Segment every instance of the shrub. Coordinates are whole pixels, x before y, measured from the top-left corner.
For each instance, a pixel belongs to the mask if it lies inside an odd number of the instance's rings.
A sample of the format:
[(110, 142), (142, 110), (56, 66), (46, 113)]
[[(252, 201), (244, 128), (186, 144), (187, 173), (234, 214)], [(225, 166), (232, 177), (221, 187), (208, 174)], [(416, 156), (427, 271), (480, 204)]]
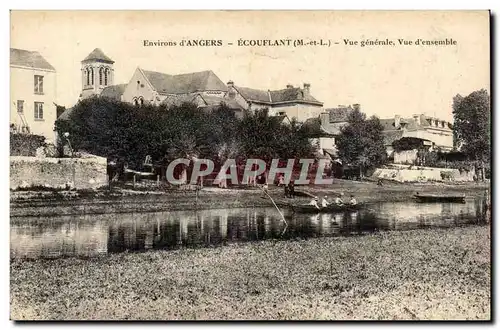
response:
[(10, 134), (10, 156), (36, 156), (36, 151), (39, 147), (46, 146), (45, 137), (37, 135), (13, 133)]

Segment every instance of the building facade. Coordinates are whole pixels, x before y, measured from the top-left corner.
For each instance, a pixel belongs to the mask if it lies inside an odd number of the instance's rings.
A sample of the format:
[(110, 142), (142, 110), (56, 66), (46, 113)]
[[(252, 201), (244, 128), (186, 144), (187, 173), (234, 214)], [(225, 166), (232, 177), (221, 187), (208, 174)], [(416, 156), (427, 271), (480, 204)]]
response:
[[(449, 122), (438, 118), (427, 116), (423, 114), (417, 114), (409, 118), (402, 118), (398, 115), (395, 115), (394, 118), (380, 120), (384, 128), (384, 142), (386, 147), (387, 153), (389, 157), (395, 156), (394, 153), (393, 143), (397, 140), (405, 138), (413, 138), (421, 140), (423, 145), (429, 150), (438, 150), (444, 152), (448, 152), (452, 151), (454, 146), (453, 139), (453, 125)], [(408, 157), (405, 157), (406, 162), (410, 161)], [(397, 155), (394, 159), (402, 158)]]
[(227, 92), (225, 96), (226, 99), (233, 100), (245, 110), (255, 110), (264, 108), (268, 108), (270, 115), (275, 115), (286, 116), (291, 119), (295, 117), (298, 121), (303, 122), (310, 118), (317, 117), (323, 110), (323, 103), (314, 98), (310, 93), (311, 85), (305, 82), (303, 88), (287, 85), (285, 89), (277, 90), (267, 90), (267, 91), (245, 87), (236, 86), (232, 80), (227, 83)]
[(11, 96), (10, 109), (10, 127), (12, 132), (41, 135), (45, 137), (47, 142), (53, 143), (55, 139), (54, 124), (57, 116), (56, 105), (56, 70), (39, 52), (10, 48), (10, 55)]

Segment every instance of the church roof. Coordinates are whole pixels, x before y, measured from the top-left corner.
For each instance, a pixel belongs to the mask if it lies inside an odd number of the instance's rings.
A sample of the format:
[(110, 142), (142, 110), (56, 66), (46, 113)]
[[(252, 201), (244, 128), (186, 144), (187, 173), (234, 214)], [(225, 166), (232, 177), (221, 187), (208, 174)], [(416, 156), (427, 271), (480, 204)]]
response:
[(227, 87), (211, 70), (177, 75), (170, 75), (158, 72), (142, 70), (146, 77), (157, 92), (161, 94), (184, 94), (205, 91), (226, 91)]
[(109, 63), (111, 64), (115, 62), (110, 58), (104, 54), (104, 53), (101, 49), (97, 48), (93, 50), (82, 62), (91, 61), (96, 61), (108, 63)]
[(43, 69), (48, 70), (55, 71), (55, 68), (47, 61), (45, 59), (40, 53), (36, 51), (32, 51), (24, 50), (20, 49), (10, 48), (10, 65), (16, 65), (23, 66), (38, 69)]
[(124, 92), (127, 85), (128, 84), (119, 84), (117, 85), (113, 85), (105, 87), (102, 91), (100, 95), (100, 96), (109, 98), (120, 101), (121, 100), (121, 96)]

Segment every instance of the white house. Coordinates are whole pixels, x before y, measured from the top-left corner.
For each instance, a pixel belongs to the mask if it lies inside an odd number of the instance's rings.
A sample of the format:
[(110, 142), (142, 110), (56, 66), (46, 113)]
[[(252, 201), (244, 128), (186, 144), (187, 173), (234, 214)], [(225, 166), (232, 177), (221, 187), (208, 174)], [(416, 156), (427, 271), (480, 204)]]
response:
[(33, 51), (11, 48), (10, 53), (11, 96), (10, 105), (10, 119), (11, 131), (23, 133), (41, 135), (45, 137), (47, 142), (53, 142), (55, 138), (54, 125), (56, 118), (56, 70), (40, 53)]

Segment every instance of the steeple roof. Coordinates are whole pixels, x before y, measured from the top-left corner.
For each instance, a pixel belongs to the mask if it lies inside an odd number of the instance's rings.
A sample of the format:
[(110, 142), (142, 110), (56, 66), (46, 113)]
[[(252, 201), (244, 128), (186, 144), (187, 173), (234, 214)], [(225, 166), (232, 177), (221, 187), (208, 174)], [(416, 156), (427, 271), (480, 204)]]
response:
[(97, 48), (93, 50), (82, 62), (92, 61), (96, 61), (101, 62), (113, 64), (115, 62), (114, 61), (104, 54), (102, 50), (99, 48)]

